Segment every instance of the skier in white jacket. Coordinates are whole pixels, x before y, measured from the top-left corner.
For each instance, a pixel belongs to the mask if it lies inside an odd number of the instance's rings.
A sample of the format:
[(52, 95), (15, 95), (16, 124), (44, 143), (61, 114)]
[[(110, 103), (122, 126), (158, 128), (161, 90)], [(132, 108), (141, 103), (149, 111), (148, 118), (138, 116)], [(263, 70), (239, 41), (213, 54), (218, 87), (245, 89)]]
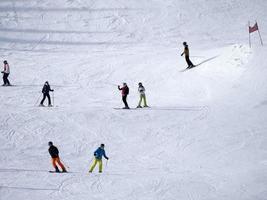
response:
[(146, 100), (145, 89), (141, 82), (137, 85), (139, 85), (138, 90), (140, 94), (140, 98), (139, 103), (137, 107), (138, 108), (142, 108), (141, 104), (143, 99), (144, 103), (144, 107), (148, 107)]
[(10, 68), (8, 63), (6, 60), (2, 63), (4, 63), (4, 70), (0, 73), (3, 73), (3, 83), (4, 81), (3, 86), (10, 86), (11, 85), (8, 79), (8, 77), (10, 73)]

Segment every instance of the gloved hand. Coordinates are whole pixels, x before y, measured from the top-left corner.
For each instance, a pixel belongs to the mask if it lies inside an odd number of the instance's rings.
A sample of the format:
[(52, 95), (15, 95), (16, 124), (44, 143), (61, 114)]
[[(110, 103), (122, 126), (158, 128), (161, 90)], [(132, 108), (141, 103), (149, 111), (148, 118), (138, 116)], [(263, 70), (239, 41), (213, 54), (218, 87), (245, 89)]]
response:
[(105, 158), (108, 160), (109, 160), (109, 157)]
[(51, 91), (54, 92), (53, 88)]

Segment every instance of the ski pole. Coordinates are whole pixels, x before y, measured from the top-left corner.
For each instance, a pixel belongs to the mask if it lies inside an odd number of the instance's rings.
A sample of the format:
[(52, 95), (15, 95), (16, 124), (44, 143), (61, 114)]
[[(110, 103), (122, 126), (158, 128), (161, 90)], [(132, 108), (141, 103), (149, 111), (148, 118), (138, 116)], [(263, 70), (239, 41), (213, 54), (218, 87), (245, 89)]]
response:
[(36, 106), (39, 101), (40, 98), (42, 94), (40, 94), (35, 104), (33, 105)]
[(107, 169), (108, 164), (108, 160), (106, 160), (106, 164), (105, 168)]
[(53, 106), (55, 106), (54, 101), (54, 90), (52, 94), (53, 102)]
[[(89, 163), (89, 165), (91, 165), (92, 162), (94, 157), (93, 156)], [(91, 167), (91, 166), (89, 166), (89, 171)]]
[(70, 167), (68, 165), (67, 166), (65, 162), (61, 160), (61, 161), (65, 167), (66, 166), (69, 170)]

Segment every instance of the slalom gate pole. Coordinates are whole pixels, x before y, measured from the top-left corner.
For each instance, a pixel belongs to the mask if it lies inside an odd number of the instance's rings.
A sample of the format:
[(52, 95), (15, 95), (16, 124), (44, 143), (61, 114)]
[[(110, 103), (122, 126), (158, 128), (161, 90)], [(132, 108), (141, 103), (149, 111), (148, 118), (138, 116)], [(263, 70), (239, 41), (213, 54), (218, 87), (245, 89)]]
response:
[[(258, 32), (261, 44), (263, 47), (263, 43), (262, 39), (259, 28), (258, 26)], [(256, 22), (257, 24), (257, 21)]]
[[(251, 44), (250, 31), (248, 31), (249, 33), (249, 46), (251, 49)], [(250, 21), (248, 21), (248, 29), (250, 26)]]
[(35, 104), (33, 105), (36, 106), (37, 105), (42, 94), (40, 94)]

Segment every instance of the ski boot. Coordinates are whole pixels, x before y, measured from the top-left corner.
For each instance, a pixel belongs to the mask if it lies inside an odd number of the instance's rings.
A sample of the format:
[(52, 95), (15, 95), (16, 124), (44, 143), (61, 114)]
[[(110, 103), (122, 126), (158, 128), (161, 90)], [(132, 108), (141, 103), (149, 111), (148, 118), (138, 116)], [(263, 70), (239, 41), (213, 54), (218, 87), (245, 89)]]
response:
[(60, 173), (60, 172), (57, 166), (55, 168), (55, 172)]

